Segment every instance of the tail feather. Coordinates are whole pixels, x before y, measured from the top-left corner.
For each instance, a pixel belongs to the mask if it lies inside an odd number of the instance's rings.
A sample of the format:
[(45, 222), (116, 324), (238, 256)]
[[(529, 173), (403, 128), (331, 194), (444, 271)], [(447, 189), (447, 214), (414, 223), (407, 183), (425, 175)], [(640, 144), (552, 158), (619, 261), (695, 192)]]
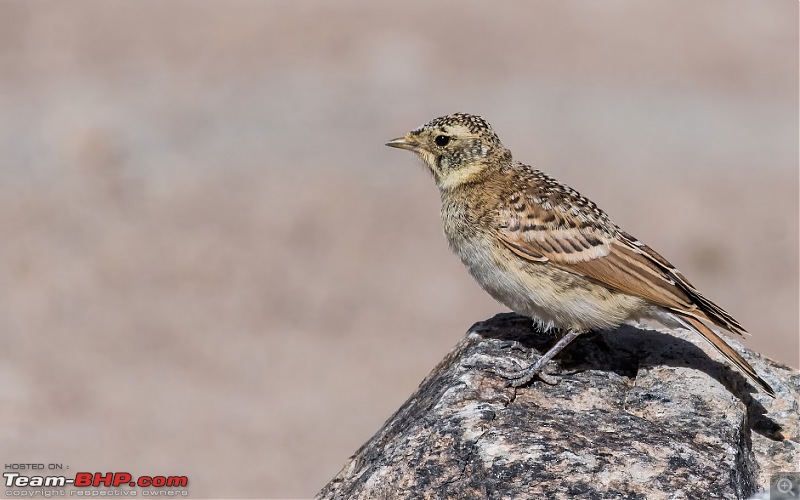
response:
[(764, 390), (771, 397), (775, 398), (775, 392), (771, 386), (761, 378), (749, 363), (745, 359), (710, 328), (697, 318), (686, 315), (681, 315), (680, 318), (689, 324), (691, 328), (699, 333), (708, 341), (723, 355), (733, 363), (752, 381)]

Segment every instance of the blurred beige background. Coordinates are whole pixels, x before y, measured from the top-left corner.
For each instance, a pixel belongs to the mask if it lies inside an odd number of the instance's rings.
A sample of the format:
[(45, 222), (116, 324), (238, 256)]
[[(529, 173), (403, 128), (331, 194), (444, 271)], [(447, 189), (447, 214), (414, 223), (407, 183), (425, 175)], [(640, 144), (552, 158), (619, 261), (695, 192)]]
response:
[(471, 324), (504, 310), (473, 284), (441, 236), (436, 188), (411, 155), (385, 148), (383, 142), (441, 114), (462, 111), (484, 115), (519, 159), (534, 164), (596, 200), (617, 222), (672, 260), (698, 287), (742, 321), (754, 334), (747, 345), (794, 367), (798, 361), (798, 5), (795, 1), (635, 2), (335, 2), (3, 2), (0, 6), (0, 304), (0, 450), (3, 462), (61, 462), (76, 470), (188, 475), (195, 497), (311, 497), (400, 404)]

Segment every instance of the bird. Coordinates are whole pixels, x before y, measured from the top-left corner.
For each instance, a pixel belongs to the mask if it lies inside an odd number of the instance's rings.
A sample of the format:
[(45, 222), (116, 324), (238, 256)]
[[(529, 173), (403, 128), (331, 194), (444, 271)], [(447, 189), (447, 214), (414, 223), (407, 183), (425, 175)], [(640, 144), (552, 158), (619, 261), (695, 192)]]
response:
[(443, 229), (451, 250), (459, 257), (471, 275), (487, 293), (513, 311), (530, 318), (541, 330), (561, 333), (561, 339), (529, 366), (514, 370), (494, 369), (514, 387), (524, 386), (538, 376), (542, 381), (553, 383), (543, 368), (562, 350), (583, 333), (613, 329), (630, 320), (671, 317), (703, 337), (763, 391), (774, 399), (775, 391), (746, 360), (710, 327), (709, 323), (742, 337), (748, 333), (731, 315), (699, 292), (672, 264), (654, 250), (615, 224), (596, 204), (572, 188), (537, 169), (515, 160), (488, 122), (478, 115), (456, 113), (438, 117), (398, 138), (390, 140), (385, 146), (411, 151), (421, 159), (440, 190)]

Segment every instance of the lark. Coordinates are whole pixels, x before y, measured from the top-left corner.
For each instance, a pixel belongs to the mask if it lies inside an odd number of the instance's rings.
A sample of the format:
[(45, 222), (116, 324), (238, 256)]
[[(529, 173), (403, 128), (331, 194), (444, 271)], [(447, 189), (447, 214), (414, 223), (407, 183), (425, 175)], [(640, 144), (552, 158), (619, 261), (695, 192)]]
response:
[(743, 357), (710, 328), (710, 323), (740, 336), (747, 333), (736, 319), (703, 295), (672, 265), (658, 253), (617, 226), (596, 204), (573, 189), (532, 167), (514, 160), (511, 153), (501, 142), (489, 123), (477, 115), (458, 113), (437, 118), (385, 145), (412, 151), (421, 158), (433, 177), (441, 195), (441, 215), (447, 240), (475, 280), (495, 299), (517, 313), (532, 318), (540, 328), (564, 333), (544, 355), (520, 370), (495, 370), (515, 387), (527, 384), (537, 376), (546, 381), (545, 365), (579, 335), (591, 331), (612, 329), (629, 320), (668, 315), (700, 334), (756, 384), (773, 398), (775, 393)]

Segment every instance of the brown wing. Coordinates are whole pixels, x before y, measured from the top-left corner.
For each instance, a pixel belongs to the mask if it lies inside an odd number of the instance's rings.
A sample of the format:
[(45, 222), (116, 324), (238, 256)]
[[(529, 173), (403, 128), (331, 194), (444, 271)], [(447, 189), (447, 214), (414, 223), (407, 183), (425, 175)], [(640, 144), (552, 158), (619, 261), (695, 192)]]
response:
[(667, 261), (652, 249), (620, 230), (594, 204), (566, 186), (561, 185), (537, 171), (545, 180), (545, 189), (540, 186), (530, 192), (513, 193), (500, 207), (500, 221), (497, 237), (500, 242), (520, 257), (538, 263), (548, 262), (564, 270), (587, 277), (609, 288), (638, 297), (682, 315), (710, 321), (732, 332), (742, 335), (746, 333), (742, 326), (726, 312), (704, 297)]

